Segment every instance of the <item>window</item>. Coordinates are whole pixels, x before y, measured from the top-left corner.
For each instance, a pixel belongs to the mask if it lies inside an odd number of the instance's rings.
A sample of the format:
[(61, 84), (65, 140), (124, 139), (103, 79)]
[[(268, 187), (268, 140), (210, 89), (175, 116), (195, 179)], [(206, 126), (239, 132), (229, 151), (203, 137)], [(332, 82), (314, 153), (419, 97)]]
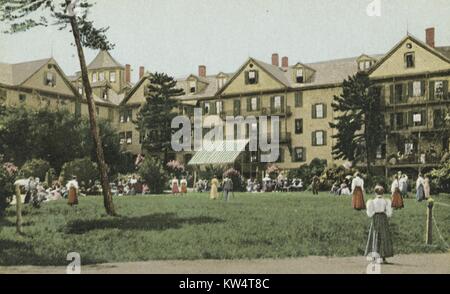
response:
[(306, 156), (305, 148), (304, 147), (294, 148), (294, 161), (297, 162), (302, 162), (306, 161)]
[(444, 90), (444, 85), (443, 81), (436, 81), (434, 85), (434, 88), (435, 98), (441, 99), (443, 98)]
[(237, 116), (241, 114), (241, 102), (238, 98), (237, 100), (234, 100), (233, 104), (234, 116)]
[(226, 79), (225, 77), (222, 77), (218, 78), (218, 87), (219, 89), (223, 87), (226, 83)]
[(364, 62), (359, 62), (358, 66), (360, 71), (364, 71), (365, 70), (364, 66)]
[(274, 96), (273, 98), (273, 102), (272, 109), (275, 113), (276, 112), (282, 111), (282, 97), (280, 96)]
[(407, 142), (409, 143), (405, 143), (404, 147), (405, 155), (409, 155), (413, 153), (414, 151), (414, 143)]
[(302, 68), (298, 69), (296, 71), (296, 82), (299, 83), (303, 83), (304, 81), (304, 73)]
[(204, 102), (204, 114), (210, 114), (211, 111), (210, 102)]
[(254, 136), (258, 136), (258, 123), (251, 123), (250, 125), (246, 124), (246, 138), (250, 138), (250, 135)]
[(303, 105), (303, 92), (296, 92), (295, 95), (295, 107), (302, 107)]
[(108, 90), (105, 90), (103, 93), (103, 97), (102, 95), (103, 100), (108, 100)]
[(436, 128), (441, 128), (445, 126), (445, 118), (444, 111), (440, 109), (436, 109), (438, 110), (434, 110), (433, 115), (433, 127)]
[(126, 123), (131, 121), (132, 119), (132, 109), (125, 109), (120, 112), (120, 123)]
[(114, 82), (112, 83), (116, 82), (116, 72), (112, 71), (109, 73), (109, 78), (110, 82)]
[(412, 96), (415, 97), (419, 97), (423, 95), (422, 88), (422, 82), (420, 81), (414, 81), (413, 84), (413, 91)]
[(296, 119), (295, 122), (295, 134), (302, 134), (303, 132), (303, 119)]
[(326, 117), (326, 108), (324, 104), (316, 104), (314, 105), (313, 106), (313, 113), (312, 118), (315, 119), (322, 119)]
[(84, 93), (83, 88), (81, 85), (79, 88), (78, 86), (78, 93), (81, 95), (83, 95), (83, 91)]
[(125, 132), (120, 132), (119, 135), (120, 145), (124, 145), (126, 143), (126, 139), (125, 136), (126, 138)]
[(27, 97), (26, 94), (20, 94), (19, 96), (19, 100), (22, 104), (23, 103), (25, 102)]
[(415, 66), (415, 58), (414, 53), (406, 53), (405, 56), (405, 67), (408, 68), (414, 68)]
[(132, 132), (126, 132), (126, 141), (127, 145), (131, 145), (132, 143)]
[(398, 102), (404, 102), (407, 100), (406, 89), (407, 89), (405, 84), (396, 84), (395, 87), (395, 101)]
[(415, 126), (422, 126), (426, 125), (427, 116), (427, 112), (425, 111), (416, 111), (414, 112), (410, 112), (410, 125)]
[(255, 70), (250, 70), (252, 71), (248, 71), (246, 75), (246, 84), (257, 84), (258, 82), (258, 72)]
[(92, 76), (92, 82), (95, 83), (97, 82), (98, 78), (97, 73), (93, 73)]
[(190, 81), (189, 84), (190, 89), (190, 93), (195, 93), (196, 91), (196, 81)]
[(100, 81), (104, 81), (105, 79), (105, 73), (104, 72), (100, 72), (99, 75), (99, 79)]
[(316, 131), (312, 133), (312, 145), (315, 146), (322, 146), (326, 145), (326, 132), (324, 131)]
[(46, 72), (45, 74), (44, 81), (44, 85), (46, 86), (55, 87), (56, 85), (56, 74), (55, 74), (51, 72)]

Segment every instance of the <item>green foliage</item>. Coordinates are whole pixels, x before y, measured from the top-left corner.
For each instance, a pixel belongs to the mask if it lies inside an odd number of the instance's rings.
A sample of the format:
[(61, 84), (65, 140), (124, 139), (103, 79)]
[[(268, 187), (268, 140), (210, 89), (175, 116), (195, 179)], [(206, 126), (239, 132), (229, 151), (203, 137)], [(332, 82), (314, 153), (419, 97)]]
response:
[(171, 122), (177, 113), (173, 111), (179, 103), (173, 98), (184, 94), (183, 90), (176, 87), (176, 82), (173, 77), (169, 77), (166, 73), (155, 73), (149, 76), (150, 83), (146, 90), (146, 102), (142, 107), (139, 112), (135, 123), (140, 133), (146, 135), (143, 141), (143, 148), (150, 152), (158, 151), (165, 154), (164, 162), (167, 162), (167, 154), (171, 148), (171, 140), (173, 131), (171, 127)]
[(219, 180), (222, 177), (225, 171), (225, 167), (223, 166), (219, 166), (209, 165), (205, 167), (204, 170), (200, 170), (199, 174), (199, 178), (208, 180), (209, 182), (215, 175)]
[(430, 177), (432, 182), (432, 186), (436, 188), (437, 192), (448, 193), (450, 190), (450, 160), (447, 160), (447, 161), (443, 163), (441, 167), (438, 168), (431, 171), (427, 176), (429, 176)]
[(61, 177), (64, 179), (64, 183), (67, 183), (67, 181), (71, 180), (72, 176), (76, 176), (78, 181), (81, 186), (85, 186), (93, 184), (97, 180), (99, 179), (99, 174), (97, 164), (93, 162), (87, 157), (80, 159), (76, 159), (70, 162), (67, 162), (63, 167), (61, 173)]
[[(71, 1), (61, 0), (36, 0), (32, 1), (26, 0), (7, 1), (3, 0), (0, 3), (0, 22), (4, 23), (9, 25), (9, 29), (4, 33), (14, 33), (26, 31), (39, 26), (57, 25), (60, 30), (65, 29), (69, 26), (71, 18), (69, 13), (75, 7), (71, 6)], [(105, 35), (109, 28), (95, 28), (93, 22), (88, 19), (89, 10), (93, 5), (87, 0), (79, 0), (77, 6), (75, 17), (78, 25), (82, 46), (93, 49), (111, 50), (114, 46), (107, 39)]]
[(353, 176), (356, 171), (356, 170), (352, 169), (348, 169), (341, 165), (340, 166), (336, 166), (328, 168), (325, 169), (321, 176), (321, 180), (323, 185), (327, 190), (331, 189), (332, 185), (335, 183), (342, 184), (347, 176)]
[(28, 161), (20, 168), (19, 175), (22, 178), (27, 178), (31, 177), (38, 178), (42, 181), (47, 178), (46, 177), (47, 173), (50, 169), (50, 165), (47, 161), (39, 159), (33, 159)]
[(3, 162), (3, 157), (0, 153), (0, 217), (4, 215), (4, 212), (8, 205), (14, 193), (14, 183), (17, 172), (17, 167), (11, 163), (7, 163)]
[(230, 168), (223, 173), (223, 178), (227, 177), (231, 179), (233, 183), (233, 187), (234, 191), (244, 192), (246, 189), (246, 184), (243, 178), (240, 173), (240, 172), (233, 168)]
[(147, 156), (138, 169), (138, 173), (140, 176), (149, 187), (151, 194), (162, 194), (167, 187), (169, 179), (168, 175), (164, 168), (164, 167), (158, 159)]
[[(49, 162), (50, 166), (59, 173), (63, 164), (72, 160), (88, 156), (94, 161), (96, 160), (95, 147), (89, 127), (89, 121), (85, 118), (79, 119), (67, 111), (51, 111), (47, 109), (42, 109), (35, 111), (23, 108), (8, 108), (3, 115), (0, 115), (0, 153), (5, 154), (5, 159), (22, 165), (27, 161), (36, 158)], [(110, 174), (114, 175), (119, 172), (126, 173), (134, 168), (130, 154), (122, 153), (117, 132), (110, 122), (99, 119), (98, 124), (106, 162), (110, 169)]]
[(330, 127), (336, 129), (337, 133), (331, 137), (337, 140), (332, 152), (335, 159), (344, 159), (356, 163), (364, 161), (367, 163), (369, 176), (371, 171), (371, 164), (374, 160), (376, 152), (384, 141), (384, 134), (385, 130), (384, 121), (384, 116), (381, 107), (381, 95), (380, 88), (373, 86), (367, 75), (358, 73), (356, 76), (350, 77), (343, 82), (343, 93), (339, 96), (335, 96), (332, 106), (334, 112), (343, 114), (336, 117), (336, 122), (330, 123)]
[(313, 176), (320, 176), (324, 173), (325, 169), (327, 166), (327, 161), (316, 158), (314, 159), (313, 159), (309, 165), (305, 164), (296, 169), (292, 169), (288, 171), (288, 178), (291, 179), (295, 178), (302, 179), (303, 182), (307, 185), (311, 184)]

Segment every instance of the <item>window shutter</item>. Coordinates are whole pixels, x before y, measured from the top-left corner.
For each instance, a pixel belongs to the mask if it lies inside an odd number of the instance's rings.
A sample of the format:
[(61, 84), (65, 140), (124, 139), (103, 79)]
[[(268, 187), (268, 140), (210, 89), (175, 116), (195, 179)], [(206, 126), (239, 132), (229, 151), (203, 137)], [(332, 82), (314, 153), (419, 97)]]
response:
[(408, 88), (406, 83), (403, 83), (402, 86), (402, 92), (401, 101), (404, 102), (406, 101), (408, 96), (407, 97), (407, 92)]
[(285, 101), (285, 97), (283, 96), (281, 96), (281, 112), (284, 113), (285, 109), (285, 104), (284, 106)]
[(421, 116), (422, 120), (421, 125), (426, 125), (427, 123), (427, 112), (428, 111), (424, 110), (421, 112)]
[(410, 82), (408, 82), (408, 97), (413, 97), (414, 92), (413, 87), (414, 85), (412, 81)]
[(256, 69), (255, 71), (255, 83), (257, 84), (259, 81), (259, 73)]
[(247, 112), (250, 112), (251, 110), (251, 98), (247, 98)]
[(323, 144), (326, 145), (327, 145), (327, 132), (325, 131), (323, 131)]
[(301, 148), (303, 149), (302, 156), (302, 161), (306, 161), (307, 156), (306, 155), (306, 147)]
[(327, 105), (325, 104), (323, 104), (323, 117), (326, 118), (327, 118)]
[(272, 96), (270, 98), (270, 109), (271, 113), (274, 113), (275, 109), (274, 105), (275, 103), (275, 98), (276, 97)]
[(53, 86), (56, 86), (56, 74), (53, 74), (52, 78)]
[(395, 128), (395, 114), (391, 113), (390, 116), (390, 127), (393, 131)]
[(316, 106), (314, 103), (312, 106), (312, 118), (315, 119), (316, 117), (316, 111), (315, 110)]
[(434, 93), (435, 87), (435, 83), (434, 81), (430, 81), (429, 86), (429, 100), (434, 100)]
[(257, 110), (260, 111), (261, 109), (261, 98), (259, 97), (257, 97)]
[(217, 109), (215, 101), (211, 101), (210, 104), (210, 113), (213, 115), (217, 114)]
[(444, 80), (443, 83), (443, 99), (446, 100), (448, 99), (448, 80)]
[(295, 107), (302, 107), (303, 105), (303, 92), (296, 92), (295, 95)]
[(389, 98), (390, 104), (394, 104), (394, 85), (392, 85), (394, 84), (390, 85)]
[(406, 127), (408, 126), (408, 113), (406, 112), (401, 113), (403, 114), (403, 126)]
[(234, 114), (236, 115), (240, 115), (240, 100), (234, 100)]
[(247, 71), (244, 72), (245, 78), (245, 84), (249, 84), (249, 72)]
[(408, 117), (407, 126), (410, 127), (414, 126), (414, 112), (410, 111), (408, 114)]
[(312, 132), (312, 146), (316, 146), (316, 132)]

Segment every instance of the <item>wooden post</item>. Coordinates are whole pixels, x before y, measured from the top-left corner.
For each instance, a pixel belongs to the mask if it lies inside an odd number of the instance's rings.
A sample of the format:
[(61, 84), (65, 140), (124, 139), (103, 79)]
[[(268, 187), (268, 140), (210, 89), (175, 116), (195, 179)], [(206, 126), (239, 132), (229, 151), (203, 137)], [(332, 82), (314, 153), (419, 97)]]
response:
[(18, 234), (22, 234), (22, 213), (21, 208), (22, 210), (22, 205), (21, 196), (20, 185), (15, 185), (16, 206), (16, 231)]
[(433, 219), (432, 212), (434, 204), (434, 201), (431, 197), (428, 201), (427, 210), (427, 223), (426, 240), (426, 244), (428, 245), (432, 245), (432, 235), (433, 223)]

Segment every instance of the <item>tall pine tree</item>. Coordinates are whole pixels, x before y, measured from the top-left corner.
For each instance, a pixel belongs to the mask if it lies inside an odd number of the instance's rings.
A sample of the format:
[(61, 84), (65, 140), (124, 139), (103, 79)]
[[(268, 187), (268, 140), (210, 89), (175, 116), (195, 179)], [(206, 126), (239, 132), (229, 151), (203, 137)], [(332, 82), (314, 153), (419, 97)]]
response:
[(163, 159), (166, 164), (168, 160), (168, 154), (171, 148), (171, 140), (172, 134), (171, 123), (174, 117), (178, 115), (176, 111), (179, 102), (174, 98), (178, 96), (184, 95), (184, 90), (177, 88), (177, 82), (171, 77), (164, 73), (154, 73), (149, 76), (149, 84), (146, 90), (146, 102), (142, 107), (139, 112), (135, 123), (140, 134), (144, 134), (142, 141), (143, 149), (149, 154), (154, 155), (163, 153)]
[(349, 78), (343, 82), (343, 93), (339, 96), (335, 96), (332, 105), (334, 112), (339, 114), (334, 121), (329, 126), (337, 130), (337, 134), (331, 136), (336, 139), (336, 143), (333, 147), (332, 153), (335, 159), (343, 159), (351, 161), (355, 164), (359, 162), (365, 162), (367, 167), (367, 173), (370, 178), (372, 171), (372, 165), (375, 159), (377, 150), (385, 140), (385, 131), (384, 116), (382, 110), (381, 91), (379, 87), (373, 86), (368, 76), (359, 72), (354, 76)]

